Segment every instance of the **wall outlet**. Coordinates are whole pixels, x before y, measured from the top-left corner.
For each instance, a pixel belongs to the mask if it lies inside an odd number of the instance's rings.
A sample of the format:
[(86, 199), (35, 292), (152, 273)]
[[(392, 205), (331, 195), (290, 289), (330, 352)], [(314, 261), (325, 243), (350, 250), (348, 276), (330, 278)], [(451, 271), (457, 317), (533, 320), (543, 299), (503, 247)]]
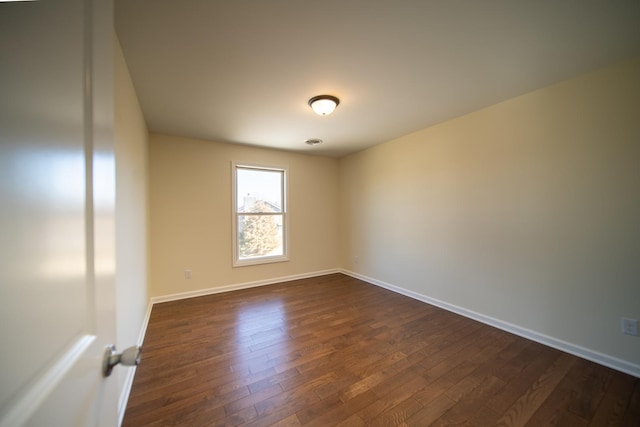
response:
[(192, 275), (192, 271), (189, 269), (188, 269), (184, 271), (184, 278), (187, 279), (191, 279)]
[(356, 256), (354, 258), (354, 263), (357, 264), (359, 263), (359, 258), (360, 257)]
[(637, 336), (639, 335), (638, 330), (638, 320), (636, 319), (626, 318), (622, 318), (622, 333), (628, 335)]

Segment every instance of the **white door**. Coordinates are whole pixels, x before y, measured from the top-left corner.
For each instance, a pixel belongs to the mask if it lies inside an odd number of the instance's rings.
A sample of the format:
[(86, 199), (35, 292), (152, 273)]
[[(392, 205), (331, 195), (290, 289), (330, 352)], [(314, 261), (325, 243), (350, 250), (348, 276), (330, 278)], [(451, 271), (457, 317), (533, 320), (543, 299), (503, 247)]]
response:
[(0, 3), (0, 425), (13, 427), (22, 425), (55, 426), (117, 425), (115, 380), (103, 379), (100, 368), (104, 347), (114, 341), (114, 161), (112, 144), (113, 86), (112, 80), (113, 6), (109, 0), (42, 0), (28, 2)]

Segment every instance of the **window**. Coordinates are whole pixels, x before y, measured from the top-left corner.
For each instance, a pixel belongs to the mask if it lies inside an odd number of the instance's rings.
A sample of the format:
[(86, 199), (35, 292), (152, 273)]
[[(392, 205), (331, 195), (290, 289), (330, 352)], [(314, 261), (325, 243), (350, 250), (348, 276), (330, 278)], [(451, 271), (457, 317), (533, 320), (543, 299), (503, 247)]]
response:
[(284, 261), (288, 260), (287, 247), (287, 225), (286, 194), (287, 172), (286, 168), (233, 163), (233, 205), (234, 213), (233, 218), (234, 266), (250, 265), (255, 264)]

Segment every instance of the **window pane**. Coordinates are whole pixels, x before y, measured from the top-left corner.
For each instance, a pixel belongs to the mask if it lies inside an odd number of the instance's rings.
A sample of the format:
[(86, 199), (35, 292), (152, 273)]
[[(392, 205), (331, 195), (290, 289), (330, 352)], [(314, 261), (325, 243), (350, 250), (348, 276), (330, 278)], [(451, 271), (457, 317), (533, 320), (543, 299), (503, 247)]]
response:
[(282, 192), (283, 184), (283, 171), (260, 170), (247, 168), (238, 168), (236, 177), (237, 193), (237, 212), (282, 212), (283, 202), (283, 196)]
[(257, 257), (278, 256), (284, 255), (283, 240), (283, 219), (282, 215), (238, 215), (238, 253), (239, 259), (245, 259)]

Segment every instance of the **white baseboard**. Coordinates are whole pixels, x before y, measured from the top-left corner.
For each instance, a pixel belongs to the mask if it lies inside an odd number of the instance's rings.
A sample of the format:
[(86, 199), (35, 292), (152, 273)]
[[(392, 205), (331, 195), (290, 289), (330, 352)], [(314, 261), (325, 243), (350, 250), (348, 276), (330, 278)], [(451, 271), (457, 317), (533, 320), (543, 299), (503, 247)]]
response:
[[(136, 367), (132, 367), (127, 370), (127, 374), (118, 401), (117, 416), (118, 414), (118, 427), (122, 425), (127, 405), (136, 371)], [(153, 304), (149, 302), (143, 321), (137, 342), (137, 346), (142, 346), (146, 332), (150, 317)]]
[(389, 290), (438, 307), (446, 310), (514, 334), (582, 358), (611, 368), (633, 376), (640, 378), (640, 365), (636, 364), (611, 356), (562, 340), (488, 316), (411, 291), (385, 282), (344, 269), (339, 269), (342, 273)]
[(122, 388), (118, 402), (118, 427), (122, 425), (130, 393), (135, 375), (136, 367), (131, 367), (133, 368), (128, 369), (126, 378)]
[(225, 286), (173, 294), (151, 298), (151, 303), (154, 304), (202, 296), (239, 290), (285, 282), (332, 274), (341, 272), (341, 269), (329, 269), (331, 270), (326, 270), (309, 273), (294, 275), (279, 277), (252, 282), (248, 282)]

